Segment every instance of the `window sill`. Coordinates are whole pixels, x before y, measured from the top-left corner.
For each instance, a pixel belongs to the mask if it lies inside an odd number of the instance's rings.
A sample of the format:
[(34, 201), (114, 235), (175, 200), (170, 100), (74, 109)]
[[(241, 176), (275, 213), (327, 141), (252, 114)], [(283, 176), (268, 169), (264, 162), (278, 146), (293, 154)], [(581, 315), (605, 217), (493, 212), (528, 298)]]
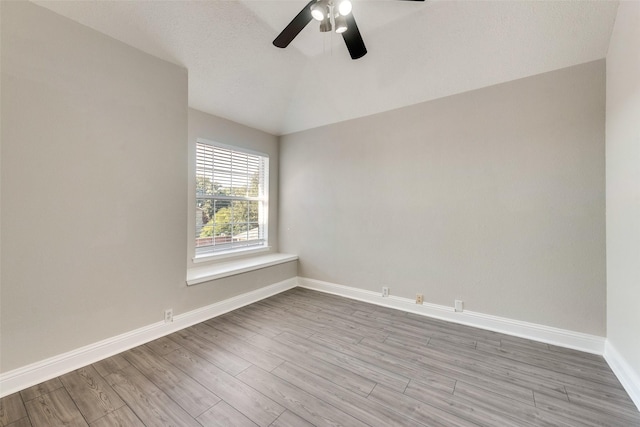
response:
[(231, 258), (241, 256), (251, 255), (256, 254), (262, 252), (267, 252), (272, 248), (269, 246), (261, 246), (257, 248), (254, 247), (246, 249), (240, 249), (226, 252), (207, 255), (202, 255), (192, 258), (193, 263), (200, 263), (220, 260), (226, 258)]
[(296, 255), (277, 253), (270, 254), (236, 260), (199, 267), (191, 268), (187, 270), (187, 277), (186, 284), (189, 286), (226, 277), (243, 273), (280, 264), (297, 260), (298, 256)]

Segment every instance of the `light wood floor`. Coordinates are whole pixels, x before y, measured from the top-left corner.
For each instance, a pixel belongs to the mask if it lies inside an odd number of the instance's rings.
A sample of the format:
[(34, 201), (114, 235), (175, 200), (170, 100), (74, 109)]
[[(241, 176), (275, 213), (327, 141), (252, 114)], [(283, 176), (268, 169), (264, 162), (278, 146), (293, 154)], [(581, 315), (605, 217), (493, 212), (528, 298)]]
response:
[(94, 426), (324, 426), (640, 426), (640, 414), (602, 357), (445, 322), (307, 290), (296, 288), (9, 396), (0, 401), (0, 425), (21, 426), (89, 425)]

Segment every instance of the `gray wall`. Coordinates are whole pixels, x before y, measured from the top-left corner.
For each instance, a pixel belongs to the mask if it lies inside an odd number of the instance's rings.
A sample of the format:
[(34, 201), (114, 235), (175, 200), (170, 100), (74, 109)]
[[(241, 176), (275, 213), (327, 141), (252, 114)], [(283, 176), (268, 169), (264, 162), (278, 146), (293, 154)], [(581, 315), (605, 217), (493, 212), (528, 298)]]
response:
[(640, 289), (640, 2), (621, 2), (619, 7), (607, 57), (606, 162), (607, 267), (607, 335), (609, 342), (623, 357), (637, 379), (640, 378)]
[[(296, 276), (296, 264), (292, 263), (187, 288), (185, 284), (189, 240), (194, 234), (188, 232), (188, 204), (191, 196), (188, 169), (189, 150), (188, 146), (187, 70), (148, 55), (72, 21), (27, 2), (1, 2), (1, 87), (1, 212), (0, 369), (1, 373), (160, 321), (165, 308), (173, 307), (175, 315)], [(250, 130), (229, 126), (227, 132), (255, 136)]]
[(463, 299), (468, 310), (603, 336), (605, 332), (605, 181), (604, 156), (605, 62), (601, 60), (372, 116), (284, 136), (281, 140), (280, 203), (280, 249), (300, 256), (299, 276), (380, 292), (382, 285), (389, 286), (393, 295), (410, 298), (422, 292), (426, 302), (452, 306), (455, 299)]

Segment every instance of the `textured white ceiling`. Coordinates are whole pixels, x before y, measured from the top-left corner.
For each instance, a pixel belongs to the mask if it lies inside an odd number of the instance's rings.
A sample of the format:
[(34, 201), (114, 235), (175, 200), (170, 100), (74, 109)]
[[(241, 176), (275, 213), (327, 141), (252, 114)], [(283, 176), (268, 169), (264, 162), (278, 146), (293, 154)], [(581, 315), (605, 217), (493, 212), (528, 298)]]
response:
[(351, 60), (341, 36), (334, 34), (320, 34), (315, 21), (309, 24), (286, 50), (277, 48), (270, 43), (309, 0), (168, 1), (47, 1), (36, 3), (151, 54), (186, 67), (189, 71), (189, 105), (194, 108), (278, 135), (285, 134), (389, 110), (605, 57), (618, 3), (607, 1), (454, 1), (429, 0), (420, 2), (388, 0), (354, 0), (353, 12), (369, 53), (359, 60)]

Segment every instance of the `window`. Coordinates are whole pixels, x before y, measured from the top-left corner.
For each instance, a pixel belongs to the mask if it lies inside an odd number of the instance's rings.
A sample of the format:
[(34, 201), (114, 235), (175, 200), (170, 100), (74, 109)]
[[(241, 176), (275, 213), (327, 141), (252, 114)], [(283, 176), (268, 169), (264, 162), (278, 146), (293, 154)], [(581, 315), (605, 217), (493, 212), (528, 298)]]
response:
[(268, 179), (268, 156), (240, 148), (210, 142), (198, 139), (196, 147), (196, 223), (195, 236), (196, 258), (226, 253), (267, 247)]

